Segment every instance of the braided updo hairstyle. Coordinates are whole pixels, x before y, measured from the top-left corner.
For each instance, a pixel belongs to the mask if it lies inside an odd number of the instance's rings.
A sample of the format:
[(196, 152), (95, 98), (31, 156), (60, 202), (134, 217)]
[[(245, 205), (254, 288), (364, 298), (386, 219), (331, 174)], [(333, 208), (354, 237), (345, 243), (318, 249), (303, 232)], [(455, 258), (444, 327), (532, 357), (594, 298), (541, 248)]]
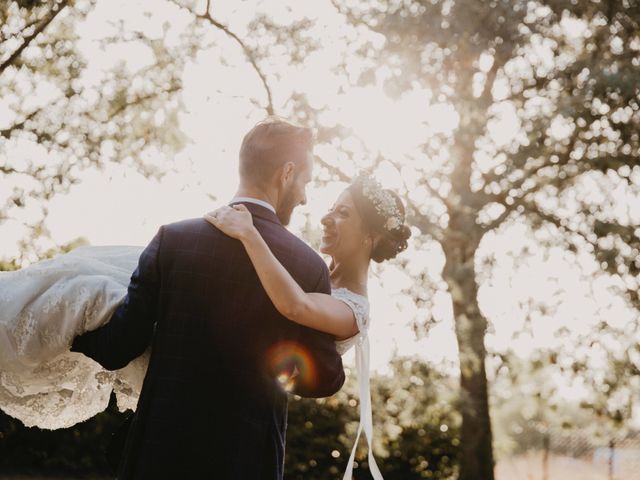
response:
[(348, 188), (352, 196), (355, 205), (366, 227), (370, 232), (378, 237), (371, 254), (371, 259), (378, 263), (394, 258), (407, 248), (411, 232), (410, 228), (405, 223), (405, 208), (399, 196), (391, 190), (382, 188), (376, 181), (365, 175), (359, 175)]

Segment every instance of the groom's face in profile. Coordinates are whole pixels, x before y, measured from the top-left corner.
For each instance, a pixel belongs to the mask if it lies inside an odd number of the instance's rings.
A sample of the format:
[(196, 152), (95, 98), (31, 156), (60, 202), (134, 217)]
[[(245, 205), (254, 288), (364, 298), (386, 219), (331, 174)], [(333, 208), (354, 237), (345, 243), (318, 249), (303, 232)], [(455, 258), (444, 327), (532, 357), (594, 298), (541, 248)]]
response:
[(294, 177), (289, 185), (282, 193), (282, 199), (276, 211), (278, 217), (281, 223), (286, 226), (290, 223), (291, 216), (293, 211), (297, 206), (306, 204), (306, 187), (311, 180), (312, 176), (313, 160), (312, 151), (308, 150), (300, 154), (301, 156), (295, 163), (295, 170)]

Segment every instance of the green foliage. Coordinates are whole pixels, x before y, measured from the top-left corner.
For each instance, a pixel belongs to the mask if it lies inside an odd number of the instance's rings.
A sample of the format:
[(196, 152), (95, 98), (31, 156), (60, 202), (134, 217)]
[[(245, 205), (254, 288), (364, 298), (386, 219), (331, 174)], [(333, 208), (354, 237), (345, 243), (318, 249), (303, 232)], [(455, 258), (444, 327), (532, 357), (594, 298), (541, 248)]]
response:
[[(81, 237), (67, 243), (47, 250), (40, 254), (40, 260), (44, 260), (52, 258), (60, 254), (67, 253), (79, 247), (89, 245), (88, 241), (85, 238)], [(8, 260), (0, 260), (0, 271), (13, 271), (21, 268), (20, 262), (16, 258)]]
[(394, 480), (401, 480), (415, 478), (424, 478), (448, 480), (457, 478), (459, 467), (459, 453), (457, 447), (459, 440), (441, 432), (438, 425), (424, 425), (420, 428), (410, 427), (403, 429), (403, 433), (390, 443), (390, 448), (393, 454), (384, 464), (383, 470), (385, 479)]
[[(455, 410), (455, 385), (450, 378), (415, 359), (399, 358), (393, 361), (390, 375), (374, 378), (372, 385), (372, 400), (374, 416), (374, 450), (378, 465), (387, 480), (405, 480), (413, 478), (456, 479), (459, 459), (459, 417)], [(341, 479), (348, 459), (357, 427), (358, 411), (356, 378), (350, 377), (344, 389), (332, 398), (320, 400), (292, 398), (289, 407), (289, 423), (287, 437), (287, 456), (285, 470), (287, 479)], [(369, 478), (366, 458), (367, 446), (365, 439), (361, 439), (356, 458), (358, 465), (354, 474), (355, 478)]]
[(105, 456), (105, 451), (112, 434), (125, 419), (125, 414), (118, 412), (114, 396), (113, 394), (107, 410), (84, 422), (67, 429), (55, 430), (41, 430), (35, 427), (27, 428), (19, 421), (0, 411), (0, 474), (43, 474), (79, 478), (85, 478), (89, 475), (111, 475)]
[[(375, 438), (374, 449), (378, 465), (387, 480), (405, 480), (423, 478), (449, 480), (456, 478), (459, 458), (459, 417), (454, 410), (452, 395), (455, 386), (447, 376), (416, 360), (404, 358), (393, 362), (391, 375), (375, 378), (372, 388)], [(113, 394), (108, 409), (91, 419), (68, 429), (49, 431), (25, 427), (18, 421), (0, 412), (0, 473), (33, 474), (54, 474), (72, 477), (109, 474), (104, 454), (110, 438), (127, 414), (118, 412)], [(357, 389), (355, 378), (350, 377), (347, 386), (335, 396), (327, 399), (303, 399), (296, 397), (290, 398), (285, 471), (288, 480), (325, 480), (342, 478), (352, 445), (359, 415), (355, 393)], [(354, 479), (369, 478), (366, 456), (366, 444), (363, 439), (359, 445)]]
[(61, 254), (67, 253), (79, 247), (90, 245), (86, 238), (80, 237), (70, 242), (48, 250), (42, 253), (42, 259), (49, 259)]
[(15, 259), (11, 259), (13, 260), (5, 261), (0, 261), (0, 272), (3, 271), (11, 271), (16, 270), (20, 268), (20, 266), (17, 260)]
[(378, 413), (378, 421), (384, 425), (381, 441), (386, 455), (382, 460), (382, 470), (386, 478), (393, 480), (416, 478), (451, 479), (457, 478), (460, 459), (460, 420), (456, 380), (449, 375), (435, 369), (430, 365), (414, 359), (400, 357), (393, 360), (391, 367), (392, 373), (390, 377), (379, 378), (374, 381), (373, 402)]
[(5, 1), (0, 11), (0, 109), (10, 112), (0, 118), (0, 181), (11, 186), (0, 198), (0, 226), (6, 219), (21, 218), (21, 211), (42, 212), (39, 217), (31, 215), (28, 224), (31, 238), (24, 242), (24, 258), (38, 256), (32, 239), (49, 235), (44, 225), (48, 200), (77, 183), (82, 171), (88, 168), (101, 169), (110, 162), (120, 162), (134, 166), (147, 176), (160, 176), (166, 169), (162, 164), (163, 155), (173, 154), (184, 146), (185, 139), (179, 128), (178, 115), (181, 105), (179, 97), (182, 69), (190, 55), (193, 41), (185, 38), (182, 44), (170, 47), (165, 37), (168, 32), (153, 36), (137, 31), (127, 31), (124, 25), (114, 27), (116, 34), (98, 39), (97, 44), (102, 51), (130, 46), (145, 49), (148, 57), (133, 65), (118, 61), (110, 68), (102, 68), (84, 54), (77, 30), (92, 16), (96, 6), (96, 0), (60, 1), (53, 2), (27, 2)]
[[(297, 397), (291, 398), (289, 404), (289, 414), (287, 431), (285, 472), (287, 480), (326, 479), (341, 478), (348, 456), (344, 440), (344, 429), (348, 422), (357, 421), (357, 408), (343, 401), (339, 401), (337, 396), (327, 399), (304, 399)], [(341, 455), (336, 459), (331, 452), (337, 452)], [(344, 400), (345, 395), (341, 392), (340, 397)]]

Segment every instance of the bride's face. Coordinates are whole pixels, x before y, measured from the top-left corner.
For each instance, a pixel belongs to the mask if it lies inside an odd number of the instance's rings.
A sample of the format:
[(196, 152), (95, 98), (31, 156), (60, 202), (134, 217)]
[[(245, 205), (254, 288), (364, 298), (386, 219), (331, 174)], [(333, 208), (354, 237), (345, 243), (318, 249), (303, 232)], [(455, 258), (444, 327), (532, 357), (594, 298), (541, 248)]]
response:
[(371, 239), (356, 208), (349, 190), (345, 190), (339, 197), (329, 212), (322, 218), (323, 234), (321, 241), (320, 252), (331, 256), (338, 261), (362, 256), (363, 252), (370, 255)]

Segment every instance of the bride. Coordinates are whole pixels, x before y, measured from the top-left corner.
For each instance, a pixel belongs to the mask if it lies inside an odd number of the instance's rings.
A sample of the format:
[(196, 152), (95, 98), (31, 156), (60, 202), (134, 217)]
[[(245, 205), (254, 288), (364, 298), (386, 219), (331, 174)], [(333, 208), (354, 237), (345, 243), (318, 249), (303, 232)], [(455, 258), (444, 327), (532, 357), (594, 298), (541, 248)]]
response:
[[(81, 247), (69, 253), (14, 272), (0, 272), (0, 408), (26, 425), (49, 429), (65, 428), (92, 417), (107, 407), (111, 392), (115, 391), (120, 410), (135, 409), (149, 360), (149, 351), (119, 370), (108, 371), (91, 359), (69, 349), (74, 338), (107, 322), (125, 297), (131, 274), (144, 247), (113, 246), (109, 247)], [(366, 297), (368, 269), (371, 260), (378, 262), (393, 258), (406, 248), (410, 230), (404, 223), (404, 208), (397, 194), (383, 188), (369, 177), (361, 176), (342, 193), (331, 210), (322, 220), (324, 228), (321, 251), (331, 256), (332, 295), (304, 293), (275, 258), (252, 225), (249, 213), (240, 205), (225, 207), (205, 216), (215, 226), (242, 241), (266, 290), (277, 309), (290, 320), (334, 335), (341, 354), (355, 344), (360, 391), (360, 425), (345, 478), (350, 478), (357, 442), (363, 429), (371, 446), (372, 422), (368, 376), (369, 346), (367, 335), (369, 324), (369, 305)], [(369, 464), (375, 479), (382, 478), (370, 451)]]
[(371, 259), (378, 262), (393, 258), (407, 247), (410, 230), (404, 223), (405, 217), (404, 207), (399, 197), (390, 190), (384, 189), (370, 177), (360, 175), (339, 197), (333, 207), (322, 219), (323, 233), (320, 251), (331, 256), (330, 277), (332, 288), (332, 295), (304, 292), (273, 254), (253, 224), (251, 213), (241, 204), (223, 207), (204, 216), (208, 221), (228, 235), (242, 242), (270, 299), (282, 315), (299, 324), (335, 335), (338, 353), (344, 354), (351, 346), (356, 345), (356, 365), (359, 383), (360, 405), (360, 423), (344, 479), (351, 479), (357, 445), (363, 428), (369, 445), (368, 464), (374, 479), (378, 480), (382, 477), (371, 450), (373, 435), (371, 401), (369, 385), (369, 304), (367, 296), (368, 271)]

